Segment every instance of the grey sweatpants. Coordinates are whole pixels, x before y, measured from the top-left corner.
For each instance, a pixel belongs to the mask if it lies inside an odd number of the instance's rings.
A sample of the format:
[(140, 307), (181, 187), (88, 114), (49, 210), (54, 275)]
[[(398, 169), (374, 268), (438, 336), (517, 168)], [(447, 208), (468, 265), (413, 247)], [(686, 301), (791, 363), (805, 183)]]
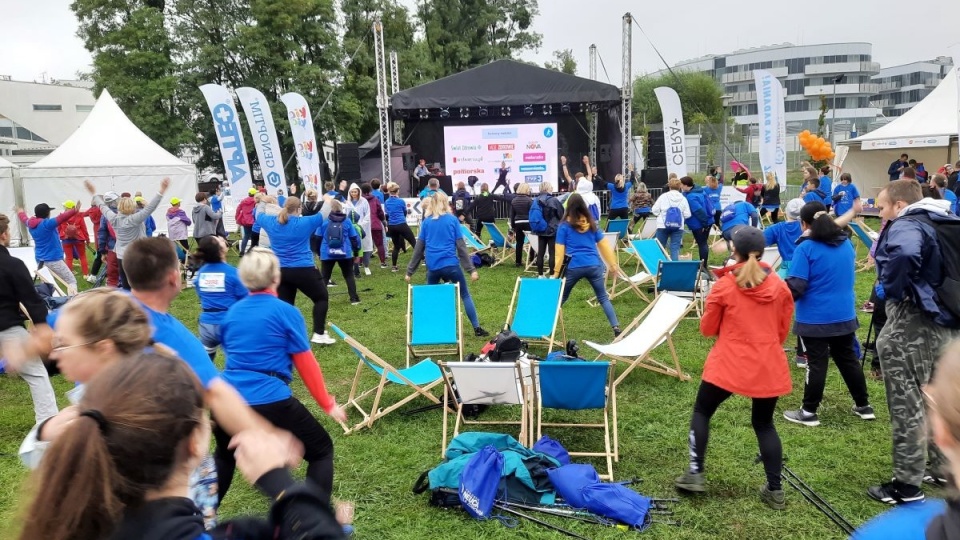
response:
[[(39, 358), (32, 358), (19, 368), (18, 373), (27, 383), (30, 389), (35, 413), (35, 422), (39, 422), (58, 413), (56, 398), (46, 369)], [(0, 332), (0, 342), (16, 339), (21, 340), (27, 338), (29, 334), (25, 328), (16, 326)]]
[(76, 294), (77, 282), (75, 277), (72, 271), (63, 260), (59, 260), (55, 261), (44, 261), (44, 266), (50, 269), (50, 271), (62, 280), (73, 291), (67, 291), (68, 295)]
[(892, 426), (894, 475), (896, 480), (915, 486), (921, 486), (928, 457), (932, 471), (940, 473), (946, 464), (945, 459), (932, 441), (925, 418), (925, 405), (921, 389), (931, 379), (942, 348), (951, 340), (960, 336), (960, 332), (939, 326), (923, 315), (911, 300), (898, 302), (888, 301), (886, 305), (887, 322), (877, 337), (877, 350), (883, 374), (887, 400)]

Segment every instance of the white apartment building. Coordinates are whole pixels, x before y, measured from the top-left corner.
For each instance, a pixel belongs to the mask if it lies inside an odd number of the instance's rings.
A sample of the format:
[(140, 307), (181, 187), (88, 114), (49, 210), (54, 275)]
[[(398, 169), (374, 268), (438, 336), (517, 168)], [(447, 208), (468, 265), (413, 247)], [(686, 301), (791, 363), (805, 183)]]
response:
[(884, 117), (890, 118), (900, 116), (927, 96), (946, 76), (952, 67), (953, 61), (949, 56), (942, 56), (932, 60), (916, 62), (882, 69), (872, 80), (879, 85), (878, 92), (872, 99), (875, 106), (880, 108)]
[(92, 91), (92, 83), (84, 81), (57, 81), (46, 83), (15, 81), (9, 76), (0, 75), (0, 156), (18, 165), (26, 165), (37, 161), (61, 144), (76, 130), (92, 109), (96, 101)]

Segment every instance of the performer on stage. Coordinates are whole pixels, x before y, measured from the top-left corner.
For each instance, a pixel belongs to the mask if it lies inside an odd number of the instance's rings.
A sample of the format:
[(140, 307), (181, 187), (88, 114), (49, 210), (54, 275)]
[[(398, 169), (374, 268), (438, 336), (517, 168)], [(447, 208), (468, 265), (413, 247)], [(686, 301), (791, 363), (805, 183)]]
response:
[[(510, 171), (510, 168), (506, 166), (505, 161), (502, 161), (499, 170), (499, 174), (498, 179), (492, 191), (492, 193), (501, 195), (505, 194), (509, 194), (511, 191), (509, 185), (507, 181), (507, 175)], [(503, 190), (498, 192), (499, 186), (503, 186)]]
[(432, 175), (426, 165), (426, 160), (422, 158), (419, 161), (419, 165), (415, 168), (414, 175), (420, 182), (421, 178)]

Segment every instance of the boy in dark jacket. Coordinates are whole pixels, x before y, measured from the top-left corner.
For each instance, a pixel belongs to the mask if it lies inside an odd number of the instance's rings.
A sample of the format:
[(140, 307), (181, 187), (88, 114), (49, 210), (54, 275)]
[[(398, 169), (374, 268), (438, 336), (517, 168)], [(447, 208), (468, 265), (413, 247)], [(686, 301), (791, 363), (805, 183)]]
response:
[(711, 200), (703, 189), (695, 185), (693, 179), (687, 175), (680, 179), (682, 191), (690, 207), (691, 216), (685, 220), (697, 244), (699, 257), (704, 271), (707, 271), (707, 263), (709, 252), (709, 232), (713, 222), (712, 218), (714, 213)]

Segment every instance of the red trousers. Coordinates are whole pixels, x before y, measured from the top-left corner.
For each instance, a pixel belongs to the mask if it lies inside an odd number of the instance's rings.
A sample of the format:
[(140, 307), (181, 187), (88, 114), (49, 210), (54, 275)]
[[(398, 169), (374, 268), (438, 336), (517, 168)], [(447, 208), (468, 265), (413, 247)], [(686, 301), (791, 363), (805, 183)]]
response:
[(89, 274), (86, 250), (86, 243), (81, 240), (62, 240), (62, 245), (65, 255), (65, 261), (68, 268), (73, 269), (74, 251), (76, 251), (76, 258), (80, 261), (83, 277)]
[(111, 250), (107, 252), (106, 260), (107, 268), (107, 286), (115, 288), (119, 286), (119, 266), (115, 251)]
[(385, 264), (386, 258), (386, 254), (384, 246), (384, 230), (372, 230), (372, 237), (374, 245), (381, 263), (381, 264)]

